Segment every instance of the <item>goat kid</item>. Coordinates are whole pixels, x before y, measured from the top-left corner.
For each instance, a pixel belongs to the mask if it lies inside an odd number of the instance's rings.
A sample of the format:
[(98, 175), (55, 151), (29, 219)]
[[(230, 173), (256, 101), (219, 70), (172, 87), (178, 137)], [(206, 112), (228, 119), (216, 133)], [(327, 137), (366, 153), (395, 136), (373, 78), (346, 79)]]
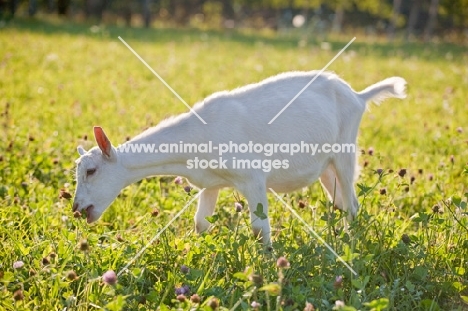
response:
[(344, 81), (333, 73), (323, 73), (271, 124), (267, 123), (318, 73), (318, 71), (283, 73), (265, 80), (230, 91), (217, 92), (192, 108), (208, 123), (204, 125), (193, 113), (189, 112), (165, 120), (117, 148), (112, 145), (101, 127), (94, 127), (94, 133), (98, 146), (87, 151), (78, 146), (80, 157), (76, 162), (77, 166), (76, 179), (77, 183), (73, 211), (86, 211), (88, 224), (96, 221), (117, 196), (123, 188), (146, 177), (157, 175), (176, 175), (186, 177), (195, 187), (207, 189), (200, 194), (195, 220), (196, 232), (202, 232), (210, 227), (206, 217), (213, 214), (219, 190), (224, 187), (234, 187), (244, 195), (248, 203), (253, 231), (266, 244), (270, 243), (270, 220), (255, 213), (260, 203), (263, 207), (263, 213), (268, 215), (267, 189), (271, 188), (276, 192), (290, 192), (308, 185), (320, 178), (321, 183), (336, 206), (347, 213), (351, 221), (356, 215), (359, 207), (353, 185), (357, 174), (357, 147), (352, 153), (318, 153), (314, 155), (303, 153), (293, 155), (282, 153), (271, 156), (255, 153), (242, 153), (231, 151), (223, 156), (229, 160), (236, 157), (251, 160), (269, 160), (273, 158), (288, 161), (289, 167), (267, 171), (260, 169), (210, 168), (204, 169), (188, 168), (187, 161), (197, 157), (211, 161), (219, 158), (219, 153), (154, 153), (122, 152), (127, 144), (165, 144), (178, 143), (205, 144), (210, 141), (214, 146), (231, 142), (239, 144), (253, 142), (263, 144), (289, 144), (305, 142), (319, 144), (356, 144), (358, 128), (368, 101), (378, 102), (386, 98), (404, 98), (406, 81), (399, 77), (389, 78), (370, 86), (361, 92), (356, 92)]

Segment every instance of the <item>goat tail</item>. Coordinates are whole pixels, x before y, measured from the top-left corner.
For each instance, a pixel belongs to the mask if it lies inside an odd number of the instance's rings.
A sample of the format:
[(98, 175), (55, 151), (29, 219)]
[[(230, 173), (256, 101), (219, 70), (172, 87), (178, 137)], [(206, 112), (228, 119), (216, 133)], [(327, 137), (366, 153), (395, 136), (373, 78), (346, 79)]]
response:
[(391, 77), (384, 80), (374, 84), (368, 87), (362, 91), (358, 93), (359, 97), (366, 102), (370, 102), (371, 101), (377, 104), (384, 100), (388, 98), (406, 98), (406, 86), (407, 82), (403, 78), (399, 77)]

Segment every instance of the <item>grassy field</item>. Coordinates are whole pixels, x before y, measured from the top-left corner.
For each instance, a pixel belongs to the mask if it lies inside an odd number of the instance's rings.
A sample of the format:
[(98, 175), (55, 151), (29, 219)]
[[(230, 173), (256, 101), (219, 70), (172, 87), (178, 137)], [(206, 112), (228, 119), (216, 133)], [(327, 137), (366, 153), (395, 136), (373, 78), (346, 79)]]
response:
[[(116, 145), (169, 116), (187, 110), (116, 37), (121, 36), (191, 105), (213, 92), (245, 85), (284, 71), (321, 69), (351, 38), (323, 43), (291, 36), (278, 38), (267, 34), (221, 33), (210, 31), (164, 29), (150, 30), (19, 20), (0, 28), (0, 240), (0, 310), (187, 310), (198, 307), (202, 310), (303, 310), (308, 302), (318, 310), (466, 310), (468, 306), (468, 189), (467, 185), (468, 169), (468, 50), (462, 47), (430, 44), (370, 43), (359, 37), (329, 69), (336, 72), (358, 90), (390, 76), (403, 76), (408, 82), (408, 99), (390, 100), (379, 106), (371, 106), (363, 118), (358, 139), (362, 153), (359, 162), (363, 168), (356, 187), (361, 207), (357, 220), (346, 231), (342, 215), (331, 208), (319, 184), (285, 196), (285, 200), (358, 272), (356, 277), (340, 262), (274, 197), (270, 196), (274, 251), (266, 252), (252, 236), (247, 211), (236, 212), (234, 204), (243, 198), (230, 188), (221, 193), (211, 230), (201, 235), (195, 234), (193, 227), (195, 204), (179, 218), (133, 263), (133, 258), (196, 193), (188, 194), (169, 177), (157, 177), (144, 180), (125, 189), (97, 223), (89, 226), (84, 220), (72, 216), (71, 205), (74, 188), (74, 161), (78, 156), (75, 146), (93, 147), (92, 125), (101, 125)], [(115, 285), (104, 284), (101, 276), (108, 270), (122, 272)], [(277, 268), (277, 259), (283, 256), (291, 263), (288, 269)]]

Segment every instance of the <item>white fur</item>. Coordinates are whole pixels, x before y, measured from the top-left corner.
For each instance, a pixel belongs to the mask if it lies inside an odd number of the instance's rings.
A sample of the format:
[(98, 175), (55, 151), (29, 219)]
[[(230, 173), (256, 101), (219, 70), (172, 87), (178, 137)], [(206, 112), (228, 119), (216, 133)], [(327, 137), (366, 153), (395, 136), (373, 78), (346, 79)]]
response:
[[(298, 143), (302, 141), (320, 144), (355, 143), (360, 122), (368, 101), (379, 101), (388, 97), (405, 98), (405, 79), (393, 77), (375, 84), (358, 93), (335, 74), (323, 73), (269, 126), (268, 122), (319, 72), (313, 71), (283, 73), (260, 82), (229, 91), (215, 93), (193, 107), (206, 122), (206, 126), (193, 114), (188, 112), (166, 120), (142, 133), (127, 143), (137, 144), (188, 143), (206, 143), (211, 140), (215, 145), (231, 141), (239, 143)], [(177, 175), (186, 177), (196, 187), (207, 189), (200, 195), (195, 221), (197, 232), (204, 231), (210, 226), (205, 218), (213, 213), (220, 187), (235, 187), (247, 198), (254, 233), (259, 234), (265, 243), (270, 243), (270, 226), (268, 218), (262, 220), (254, 214), (259, 202), (263, 205), (265, 214), (268, 214), (267, 189), (271, 188), (277, 192), (289, 192), (306, 186), (319, 179), (331, 198), (339, 208), (347, 212), (351, 220), (358, 212), (358, 203), (353, 185), (356, 173), (356, 154), (343, 153), (298, 154), (292, 156), (285, 154), (274, 155), (277, 159), (289, 160), (289, 169), (273, 169), (269, 172), (256, 169), (202, 169), (187, 169), (187, 160), (198, 156), (207, 160), (219, 158), (218, 153), (208, 154), (123, 153), (110, 145), (106, 153), (101, 143), (87, 152), (79, 148), (80, 157), (77, 161), (77, 185), (73, 210), (88, 210), (88, 222), (96, 221), (116, 197), (122, 188), (146, 177), (156, 175)], [(271, 159), (263, 154), (243, 154), (243, 159)], [(96, 169), (94, 173), (87, 175), (89, 169)], [(238, 155), (226, 154), (225, 158)]]

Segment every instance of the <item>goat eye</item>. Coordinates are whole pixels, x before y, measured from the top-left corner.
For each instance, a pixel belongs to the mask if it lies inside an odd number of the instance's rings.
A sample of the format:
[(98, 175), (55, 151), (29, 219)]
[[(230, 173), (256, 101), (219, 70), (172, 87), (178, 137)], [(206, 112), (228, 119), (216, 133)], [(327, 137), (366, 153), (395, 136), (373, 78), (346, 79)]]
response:
[(86, 176), (90, 176), (93, 175), (96, 171), (95, 167), (94, 169), (88, 169), (86, 173), (88, 175)]

